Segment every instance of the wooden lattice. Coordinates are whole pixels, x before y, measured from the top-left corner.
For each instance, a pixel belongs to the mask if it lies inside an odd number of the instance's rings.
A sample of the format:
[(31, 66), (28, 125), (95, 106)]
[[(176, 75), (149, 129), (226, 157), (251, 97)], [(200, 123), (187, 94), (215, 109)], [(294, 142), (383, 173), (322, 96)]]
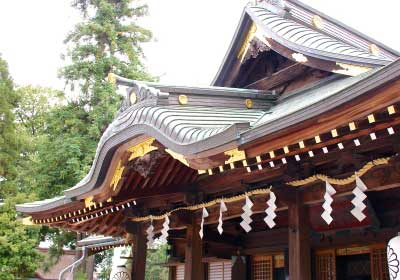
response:
[(386, 248), (385, 247), (381, 248), (371, 249), (371, 279), (374, 280), (389, 280), (389, 276), (387, 260)]
[(273, 256), (254, 256), (252, 260), (252, 280), (272, 280), (273, 278)]
[(328, 251), (318, 252), (316, 255), (316, 279), (321, 280), (336, 280), (336, 255), (334, 250), (326, 250)]

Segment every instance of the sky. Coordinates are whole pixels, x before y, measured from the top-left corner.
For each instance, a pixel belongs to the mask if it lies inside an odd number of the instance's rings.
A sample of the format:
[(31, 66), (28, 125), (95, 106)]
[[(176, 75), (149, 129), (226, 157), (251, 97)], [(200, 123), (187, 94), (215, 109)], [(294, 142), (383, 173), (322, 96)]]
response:
[[(155, 39), (143, 46), (146, 58), (144, 62), (151, 74), (159, 76), (161, 82), (180, 85), (209, 85), (215, 75), (229, 45), (243, 9), (248, 0), (147, 0), (151, 14), (142, 20), (142, 24), (152, 30)], [(31, 84), (63, 89), (65, 83), (57, 77), (58, 69), (65, 64), (60, 55), (66, 51), (63, 41), (68, 33), (80, 19), (79, 13), (69, 5), (71, 0), (14, 0), (0, 2), (0, 52), (9, 65), (10, 72), (16, 84), (21, 85)], [(302, 0), (307, 4), (329, 15), (395, 49), (400, 51), (400, 38), (398, 34), (400, 1), (388, 0), (373, 1), (369, 0)]]

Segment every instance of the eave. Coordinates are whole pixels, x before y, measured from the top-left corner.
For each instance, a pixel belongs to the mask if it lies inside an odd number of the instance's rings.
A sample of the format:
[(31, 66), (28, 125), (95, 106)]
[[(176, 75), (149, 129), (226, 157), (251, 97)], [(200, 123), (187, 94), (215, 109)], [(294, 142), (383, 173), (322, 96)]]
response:
[[(141, 115), (145, 121), (138, 121), (125, 117), (139, 111), (160, 109), (171, 110), (168, 106), (158, 106), (149, 104), (146, 99), (125, 109), (104, 134), (99, 144), (96, 156), (91, 171), (85, 179), (73, 188), (64, 192), (64, 197), (41, 203), (17, 205), (17, 210), (26, 213), (43, 213), (47, 211), (57, 211), (90, 196), (99, 194), (109, 187), (117, 163), (124, 151), (131, 146), (141, 142), (149, 137), (153, 137), (164, 146), (183, 156), (189, 163), (192, 168), (198, 169), (200, 159), (206, 159), (202, 164), (211, 164), (200, 168), (213, 168), (221, 164), (218, 157), (222, 160), (222, 165), (226, 157), (223, 153), (228, 150), (238, 148), (245, 150), (247, 156), (256, 156), (259, 151), (266, 152), (303, 139), (311, 133), (329, 131), (333, 125), (341, 125), (331, 118), (325, 123), (320, 121), (318, 129), (310, 132), (304, 125), (309, 125), (308, 121), (329, 112), (339, 115), (352, 104), (351, 114), (346, 113), (349, 118), (345, 118), (344, 122), (351, 121), (350, 117), (355, 118), (399, 101), (400, 99), (398, 92), (392, 90), (379, 92), (374, 91), (398, 79), (400, 71), (400, 60), (382, 68), (360, 76), (331, 81), (307, 89), (280, 100), (266, 112), (255, 109), (241, 109), (254, 117), (247, 120), (247, 124), (243, 125), (243, 121), (237, 123), (233, 120), (226, 122), (223, 129), (219, 126), (213, 135), (208, 135), (186, 142), (182, 140), (175, 140), (171, 139), (174, 129), (168, 129), (167, 122), (159, 127), (151, 122), (155, 114)], [(160, 120), (170, 119), (170, 123), (182, 118), (173, 113), (164, 115)], [(372, 109), (367, 103), (372, 100), (371, 93), (375, 99), (383, 101)], [(192, 110), (186, 104), (177, 109), (183, 113)], [(221, 114), (221, 107), (214, 107), (210, 112)], [(214, 123), (219, 122), (214, 115), (210, 115)], [(291, 103), (297, 107), (285, 107)], [(136, 81), (131, 81), (132, 85), (137, 85)], [(235, 110), (232, 118), (237, 118)], [(218, 156), (212, 161), (206, 160)], [(153, 103), (158, 103), (156, 98)], [(189, 115), (189, 121), (193, 116)]]

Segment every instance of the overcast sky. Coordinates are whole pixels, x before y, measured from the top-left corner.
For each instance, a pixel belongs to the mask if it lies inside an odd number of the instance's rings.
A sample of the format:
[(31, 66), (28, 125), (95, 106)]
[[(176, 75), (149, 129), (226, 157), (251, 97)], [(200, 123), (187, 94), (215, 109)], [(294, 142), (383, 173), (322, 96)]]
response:
[[(153, 75), (159, 75), (163, 83), (199, 85), (208, 85), (212, 80), (227, 49), (247, 0), (148, 0), (151, 15), (142, 22), (154, 32), (154, 40), (145, 46), (146, 64)], [(79, 19), (79, 14), (69, 5), (70, 0), (14, 0), (0, 2), (0, 52), (9, 64), (10, 71), (16, 84), (29, 84), (47, 86), (63, 89), (63, 82), (57, 78), (57, 71), (63, 64), (60, 55), (64, 50), (63, 40), (68, 32)], [(333, 1), (321, 0), (303, 0), (309, 5), (353, 27), (395, 49), (400, 50), (399, 15), (400, 1), (388, 0), (373, 1), (369, 0), (337, 0)]]

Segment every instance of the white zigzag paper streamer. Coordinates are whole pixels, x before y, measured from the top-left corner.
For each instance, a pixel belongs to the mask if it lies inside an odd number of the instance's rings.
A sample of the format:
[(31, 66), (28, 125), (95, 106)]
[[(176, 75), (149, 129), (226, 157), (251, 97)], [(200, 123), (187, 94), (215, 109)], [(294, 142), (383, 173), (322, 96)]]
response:
[(147, 235), (147, 246), (148, 248), (152, 247), (152, 246), (154, 242), (154, 230), (153, 221), (151, 221), (151, 223), (149, 227), (148, 227), (146, 231)]
[(218, 222), (219, 221), (217, 228), (220, 235), (223, 233), (223, 229), (222, 224), (223, 226), (223, 221), (222, 216), (223, 218), (223, 212), (226, 212), (227, 210), (227, 208), (223, 200), (222, 200), (220, 204), (220, 209), (219, 218)]
[(245, 204), (242, 208), (244, 211), (242, 215), (241, 214), (242, 221), (240, 224), (243, 229), (247, 232), (251, 231), (252, 228), (251, 228), (250, 224), (252, 221), (251, 217), (252, 213), (253, 213), (251, 209), (253, 205), (252, 201), (250, 200), (248, 196), (246, 196), (246, 200)]
[(204, 206), (203, 208), (202, 214), (201, 227), (199, 233), (199, 234), (202, 240), (203, 238), (203, 233), (204, 223), (204, 219), (209, 216), (209, 213), (208, 213), (206, 208)]
[(264, 219), (265, 223), (272, 229), (276, 224), (274, 221), (277, 215), (276, 215), (275, 211), (277, 207), (275, 201), (276, 203), (276, 198), (275, 194), (271, 191), (270, 190), (269, 199), (267, 202), (268, 207), (265, 211), (265, 212), (267, 215)]
[(363, 212), (363, 211), (366, 207), (364, 201), (367, 197), (364, 192), (367, 190), (367, 187), (363, 181), (357, 176), (356, 177), (356, 186), (352, 192), (355, 196), (352, 201), (351, 201), (354, 206), (354, 207), (351, 211), (351, 213), (359, 222), (363, 221), (366, 217), (366, 216)]
[(324, 197), (325, 201), (322, 206), (324, 210), (321, 216), (325, 221), (328, 225), (333, 221), (331, 214), (333, 210), (331, 206), (333, 200), (332, 196), (336, 193), (336, 191), (330, 183), (326, 181), (326, 191)]
[(161, 231), (160, 241), (165, 243), (167, 242), (168, 232), (170, 228), (169, 225), (170, 221), (168, 216), (166, 216), (163, 224), (163, 229)]

